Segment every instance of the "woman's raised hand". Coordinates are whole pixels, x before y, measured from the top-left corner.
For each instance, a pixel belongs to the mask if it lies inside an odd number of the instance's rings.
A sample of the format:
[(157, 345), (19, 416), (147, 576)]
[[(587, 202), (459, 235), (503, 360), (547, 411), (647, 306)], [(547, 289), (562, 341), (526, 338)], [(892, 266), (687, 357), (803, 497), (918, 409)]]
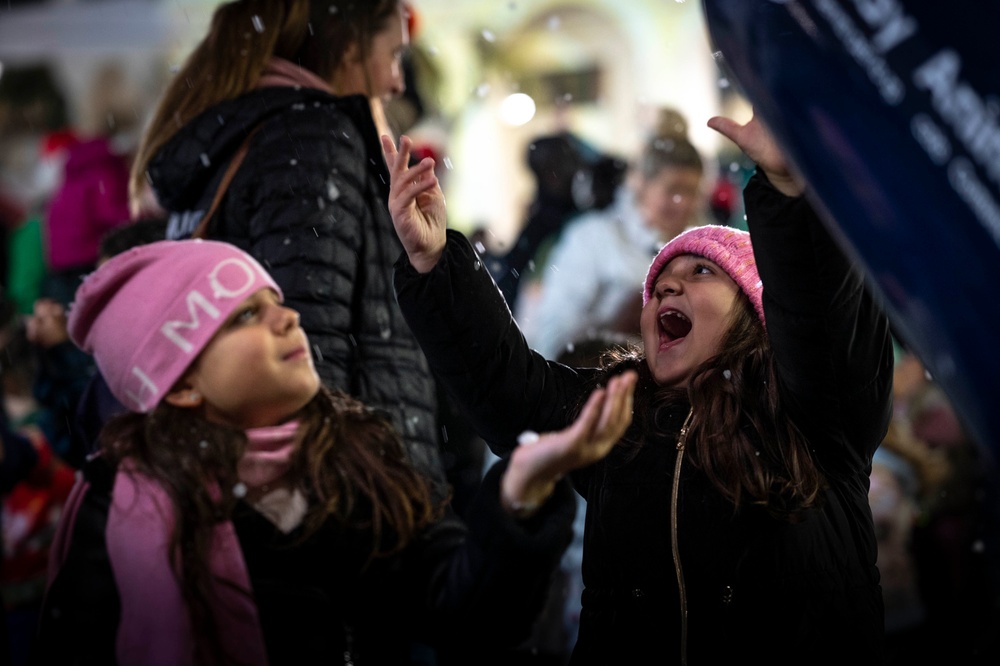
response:
[(397, 233), (411, 263), (418, 272), (426, 273), (435, 266), (445, 248), (447, 223), (445, 199), (434, 171), (435, 161), (429, 156), (413, 166), (409, 165), (412, 143), (411, 139), (405, 135), (401, 137), (398, 151), (390, 138), (383, 134), (381, 141), (390, 176), (389, 210)]
[(507, 510), (518, 515), (529, 515), (551, 495), (559, 479), (569, 472), (598, 461), (607, 455), (624, 434), (632, 420), (634, 390), (637, 382), (637, 374), (632, 370), (611, 378), (606, 387), (596, 389), (591, 395), (577, 419), (565, 430), (537, 435), (530, 433), (512, 453), (511, 460), (501, 484), (501, 502)]
[(709, 119), (708, 126), (730, 139), (752, 160), (763, 170), (774, 187), (787, 196), (800, 196), (804, 190), (803, 182), (793, 172), (781, 149), (771, 133), (763, 123), (754, 116), (744, 126), (727, 117), (717, 116)]

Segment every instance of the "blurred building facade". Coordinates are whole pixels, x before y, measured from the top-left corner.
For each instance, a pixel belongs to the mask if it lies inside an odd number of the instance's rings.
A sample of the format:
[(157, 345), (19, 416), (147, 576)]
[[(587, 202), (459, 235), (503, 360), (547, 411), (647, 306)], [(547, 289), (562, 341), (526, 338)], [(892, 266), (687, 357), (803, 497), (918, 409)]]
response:
[[(659, 107), (677, 108), (690, 119), (692, 139), (706, 155), (716, 154), (719, 139), (703, 125), (707, 118), (723, 110), (728, 90), (712, 56), (698, 1), (520, 0), (457, 3), (452, 0), (412, 0), (416, 15), (412, 59), (414, 76), (423, 104), (421, 121), (409, 130), (435, 145), (447, 171), (444, 180), (454, 226), (464, 229), (487, 227), (501, 246), (516, 236), (534, 185), (522, 161), (525, 149), (534, 137), (566, 129), (580, 135), (604, 151), (628, 157), (639, 147)], [(204, 31), (218, 0), (22, 0), (0, 7), (0, 66), (8, 71), (45, 65), (65, 94), (68, 120), (73, 124), (85, 123), (88, 88), (101, 69), (114, 62), (124, 74), (122, 96), (129, 98), (137, 125), (143, 124), (165, 82)], [(514, 93), (528, 94), (535, 107), (530, 119), (505, 119), (506, 100)]]

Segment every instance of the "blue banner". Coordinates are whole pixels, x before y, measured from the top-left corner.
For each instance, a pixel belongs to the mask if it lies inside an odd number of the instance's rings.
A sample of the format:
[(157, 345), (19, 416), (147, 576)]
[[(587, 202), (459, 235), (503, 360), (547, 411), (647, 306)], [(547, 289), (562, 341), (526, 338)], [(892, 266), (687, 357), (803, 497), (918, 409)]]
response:
[(942, 2), (908, 2), (894, 0), (702, 0), (711, 40), (732, 76), (809, 183), (836, 236), (865, 268), (883, 299), (898, 335), (918, 356), (949, 397), (973, 438), (995, 459), (1000, 456), (1000, 98), (1000, 75), (995, 46), (1000, 17), (1000, 3), (969, 0)]

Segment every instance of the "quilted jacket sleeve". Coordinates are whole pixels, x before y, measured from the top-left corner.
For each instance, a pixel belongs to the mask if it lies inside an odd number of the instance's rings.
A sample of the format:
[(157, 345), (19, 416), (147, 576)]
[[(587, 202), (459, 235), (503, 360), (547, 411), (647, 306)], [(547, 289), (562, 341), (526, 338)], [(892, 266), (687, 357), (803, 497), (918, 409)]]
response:
[(863, 275), (832, 237), (805, 197), (788, 198), (773, 188), (764, 176), (758, 174), (750, 180), (745, 191), (748, 222), (763, 288), (763, 303), (783, 397), (790, 416), (810, 441), (827, 473), (867, 476), (866, 468), (886, 429), (891, 409), (892, 353), (888, 321), (864, 281)]
[(325, 385), (351, 391), (349, 366), (354, 354), (355, 285), (363, 268), (362, 251), (365, 229), (372, 226), (368, 197), (369, 156), (359, 127), (335, 105), (307, 106), (274, 117), (264, 124), (253, 140), (245, 161), (252, 168), (240, 169), (231, 187), (224, 218), (224, 237), (243, 240), (246, 250), (262, 262), (283, 290), (286, 304), (300, 313), (302, 325), (309, 337), (318, 369)]
[(434, 269), (426, 274), (419, 274), (402, 255), (396, 267), (395, 282), (400, 308), (423, 349), (434, 372), (470, 417), (474, 427), (498, 456), (506, 455), (515, 446), (518, 434), (524, 430), (547, 431), (561, 429), (570, 423), (588, 387), (589, 371), (574, 369), (546, 359), (529, 348), (501, 294), (479, 257), (465, 238), (457, 231), (449, 231), (445, 253)]

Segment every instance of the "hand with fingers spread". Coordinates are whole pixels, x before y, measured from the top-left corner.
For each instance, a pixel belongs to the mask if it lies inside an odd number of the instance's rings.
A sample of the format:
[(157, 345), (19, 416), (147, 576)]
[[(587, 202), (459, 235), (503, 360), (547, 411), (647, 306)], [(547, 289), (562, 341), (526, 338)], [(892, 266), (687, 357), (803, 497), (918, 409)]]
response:
[(800, 178), (792, 170), (779, 145), (765, 125), (755, 115), (745, 124), (741, 125), (732, 119), (720, 116), (709, 118), (708, 126), (730, 139), (752, 160), (763, 170), (774, 187), (787, 196), (800, 196), (805, 189)]
[(389, 137), (382, 135), (381, 141), (390, 176), (389, 210), (397, 233), (411, 263), (418, 272), (425, 273), (432, 269), (442, 254), (445, 245), (447, 221), (445, 199), (438, 180), (434, 172), (435, 161), (429, 156), (413, 166), (409, 165), (412, 146), (412, 141), (408, 136), (402, 135), (398, 151)]
[(567, 473), (598, 461), (605, 457), (622, 436), (632, 421), (633, 398), (638, 376), (633, 370), (611, 378), (606, 386), (593, 391), (576, 420), (564, 430), (539, 435), (529, 434), (513, 452), (501, 486), (501, 503), (508, 511), (522, 518), (531, 515), (552, 493), (557, 482)]

